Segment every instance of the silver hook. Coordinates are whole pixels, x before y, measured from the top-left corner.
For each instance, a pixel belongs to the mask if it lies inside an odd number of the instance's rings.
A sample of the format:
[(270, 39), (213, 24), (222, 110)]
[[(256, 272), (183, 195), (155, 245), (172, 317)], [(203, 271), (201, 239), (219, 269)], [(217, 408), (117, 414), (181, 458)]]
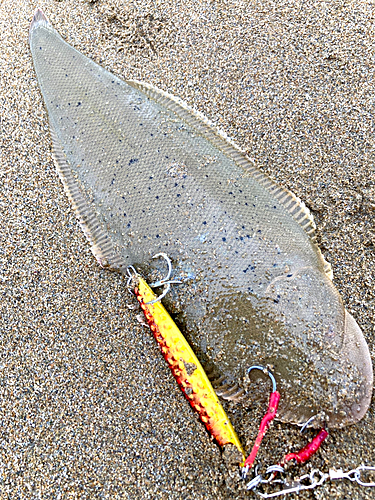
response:
[(127, 267), (127, 273), (129, 278), (132, 278), (138, 274), (135, 268), (133, 268), (135, 267), (131, 265)]
[(151, 301), (147, 302), (145, 302), (146, 305), (153, 304), (163, 299), (167, 294), (170, 290), (171, 286), (169, 285), (174, 284), (181, 284), (182, 282), (183, 281), (174, 280), (171, 280), (164, 282), (161, 284), (166, 285), (164, 291), (163, 289), (163, 293), (156, 298)]
[(282, 474), (285, 472), (284, 468), (280, 465), (279, 464), (275, 464), (268, 467), (265, 474), (268, 475), (269, 473), (269, 478), (263, 480), (263, 483), (278, 482), (283, 482), (280, 480), (276, 480), (275, 477), (275, 473), (279, 473)]
[(170, 289), (170, 282), (167, 282), (162, 294), (157, 297), (154, 299), (148, 302), (145, 302), (146, 305), (151, 305), (155, 303), (160, 301), (166, 296)]
[(269, 369), (260, 365), (254, 365), (247, 369), (247, 371), (249, 375), (251, 371), (255, 369), (262, 371), (263, 373), (268, 375), (272, 382), (273, 387), (272, 390), (273, 393), (276, 392), (277, 388), (277, 386), (275, 378), (272, 373)]

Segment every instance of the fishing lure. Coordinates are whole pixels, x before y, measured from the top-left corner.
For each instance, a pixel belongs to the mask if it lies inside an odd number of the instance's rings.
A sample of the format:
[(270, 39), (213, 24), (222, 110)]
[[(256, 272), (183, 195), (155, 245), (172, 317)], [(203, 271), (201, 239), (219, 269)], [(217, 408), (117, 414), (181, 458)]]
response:
[(227, 137), (212, 126), (209, 121), (177, 99), (145, 83), (122, 80), (104, 69), (66, 43), (51, 25), (41, 10), (37, 10), (30, 28), (30, 45), (36, 73), (48, 114), (57, 170), (96, 258), (103, 267), (125, 274), (128, 266), (134, 265), (147, 280), (158, 267), (151, 256), (164, 251), (172, 258), (176, 277), (183, 283), (171, 289), (164, 303), (175, 318), (200, 361), (207, 370), (217, 394), (226, 399), (239, 402), (255, 397), (246, 369), (255, 364), (272, 365), (281, 397), (277, 416), (280, 420), (301, 425), (308, 421), (310, 426), (334, 428), (356, 423), (365, 414), (371, 399), (373, 379), (369, 350), (359, 326), (348, 312), (331, 280), (332, 272), (316, 244), (314, 221), (305, 205), (289, 191), (279, 186), (256, 167)]
[(138, 273), (134, 272), (131, 277), (132, 286), (152, 332), (160, 347), (162, 353), (176, 380), (192, 407), (197, 413), (209, 432), (221, 447), (232, 444), (237, 448), (244, 461), (245, 453), (235, 431), (220, 402), (205, 372), (190, 346), (160, 301), (154, 301), (157, 297), (145, 281)]

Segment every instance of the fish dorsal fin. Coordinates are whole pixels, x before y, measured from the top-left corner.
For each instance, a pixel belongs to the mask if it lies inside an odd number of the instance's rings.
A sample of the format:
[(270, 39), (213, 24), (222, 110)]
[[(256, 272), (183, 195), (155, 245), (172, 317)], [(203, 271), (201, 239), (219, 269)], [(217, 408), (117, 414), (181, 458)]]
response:
[(254, 178), (274, 196), (294, 218), (307, 233), (314, 242), (316, 238), (315, 233), (315, 224), (312, 216), (309, 210), (301, 200), (290, 191), (280, 186), (266, 174), (260, 171), (235, 143), (223, 132), (216, 128), (213, 123), (202, 114), (190, 107), (182, 100), (149, 84), (135, 80), (129, 80), (125, 82), (140, 90), (149, 97), (172, 111), (194, 128), (245, 170), (250, 176)]
[(120, 271), (125, 270), (128, 265), (120, 254), (115, 252), (113, 245), (109, 236), (102, 227), (94, 210), (88, 202), (73, 174), (57, 135), (52, 125), (50, 125), (50, 129), (53, 149), (53, 156), (58, 174), (80, 225), (91, 246), (91, 250), (97, 260), (101, 266), (113, 270)]
[[(309, 236), (313, 243), (316, 243), (316, 226), (312, 215), (306, 206), (303, 201), (286, 188), (280, 186), (265, 173), (259, 170), (238, 146), (222, 131), (216, 128), (214, 124), (201, 113), (191, 107), (182, 100), (147, 83), (135, 80), (127, 80), (126, 83), (143, 92), (148, 97), (159, 103), (172, 111), (196, 130), (222, 151), (245, 170), (248, 175), (255, 179), (276, 198), (281, 205), (289, 212)], [(322, 258), (325, 272), (331, 280), (333, 276), (330, 264), (326, 262), (318, 247), (316, 247)]]

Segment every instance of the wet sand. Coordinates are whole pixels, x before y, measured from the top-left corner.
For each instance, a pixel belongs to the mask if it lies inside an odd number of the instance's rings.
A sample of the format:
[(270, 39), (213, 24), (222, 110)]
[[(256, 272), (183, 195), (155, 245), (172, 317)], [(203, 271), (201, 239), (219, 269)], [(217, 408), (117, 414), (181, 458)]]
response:
[[(374, 118), (375, 106), (374, 23), (375, 5), (369, 2), (195, 1), (75, 2), (68, 0), (35, 2), (3, 0), (0, 6), (0, 95), (1, 101), (0, 228), (0, 378), (1, 437), (0, 442), (0, 498), (24, 499), (139, 499), (221, 499), (250, 498), (254, 495), (244, 491), (236, 470), (227, 468), (219, 451), (196, 418), (176, 384), (149, 331), (137, 323), (136, 314), (125, 306), (132, 301), (120, 277), (99, 268), (75, 219), (53, 165), (47, 119), (35, 77), (27, 41), (29, 23), (36, 6), (41, 7), (64, 38), (82, 52), (122, 78), (134, 78), (147, 81), (179, 97), (202, 112), (245, 149), (258, 166), (305, 201), (314, 214), (321, 249), (333, 268), (335, 283), (347, 307), (362, 328), (374, 359), (375, 307), (375, 152)], [(349, 470), (361, 464), (375, 465), (375, 404), (358, 425), (332, 432), (328, 441), (308, 465), (294, 468), (293, 475), (334, 467)], [(258, 459), (263, 466), (277, 462), (285, 453), (300, 448), (314, 435), (310, 430), (302, 437), (296, 427), (275, 423), (265, 439)], [(265, 408), (259, 401), (247, 410), (230, 405), (226, 407), (243, 443), (250, 447)], [(371, 499), (375, 492), (341, 480), (298, 495), (302, 499), (350, 498)]]

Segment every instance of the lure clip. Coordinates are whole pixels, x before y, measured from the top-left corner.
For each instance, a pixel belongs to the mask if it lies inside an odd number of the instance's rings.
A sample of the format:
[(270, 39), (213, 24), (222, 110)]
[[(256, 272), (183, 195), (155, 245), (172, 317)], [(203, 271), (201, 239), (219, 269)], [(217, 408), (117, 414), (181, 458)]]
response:
[(360, 466), (355, 469), (345, 472), (341, 469), (336, 470), (331, 468), (329, 471), (329, 476), (331, 480), (347, 479), (353, 482), (357, 482), (359, 485), (364, 486), (371, 487), (375, 487), (375, 482), (366, 482), (361, 479), (361, 473), (368, 471), (375, 471), (375, 466)]

